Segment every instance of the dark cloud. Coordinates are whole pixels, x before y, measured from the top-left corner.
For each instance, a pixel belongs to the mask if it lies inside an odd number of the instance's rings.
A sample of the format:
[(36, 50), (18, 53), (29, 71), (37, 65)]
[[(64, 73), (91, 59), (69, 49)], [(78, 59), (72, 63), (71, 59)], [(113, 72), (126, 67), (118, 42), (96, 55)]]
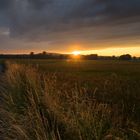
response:
[[(140, 1), (138, 0), (122, 0), (124, 1), (120, 0), (115, 1), (117, 0), (107, 0), (106, 3), (106, 10), (102, 12), (109, 14), (110, 14), (111, 18), (112, 17), (114, 16), (115, 18), (124, 17), (138, 16), (140, 15), (140, 11), (139, 9), (140, 5)], [(104, 2), (105, 4), (105, 1)]]
[[(44, 40), (49, 41), (64, 42), (75, 40), (81, 40), (80, 38), (86, 42), (91, 42), (96, 40), (98, 41), (106, 39), (110, 39), (126, 37), (126, 36), (131, 37), (140, 37), (140, 9), (139, 11), (140, 4), (140, 0), (0, 0), (0, 27), (5, 27), (10, 29), (10, 38), (22, 38), (27, 39), (31, 41), (39, 41)], [(80, 30), (85, 29), (84, 32)], [(90, 29), (93, 33), (89, 32)], [(63, 33), (62, 37), (59, 36)]]
[[(101, 24), (101, 25), (109, 22), (117, 21), (123, 18), (130, 18), (134, 16), (138, 16), (139, 19), (140, 11), (139, 9), (140, 5), (140, 1), (138, 0), (123, 0), (125, 1), (119, 0), (85, 0), (51, 0), (23, 0), (25, 1), (17, 0), (19, 1), (15, 2), (14, 7), (11, 12), (15, 13), (13, 17), (11, 17), (12, 22), (11, 29), (12, 35), (17, 36), (19, 36), (19, 34), (26, 35), (26, 32), (28, 32), (27, 35), (31, 30), (31, 34), (32, 34), (32, 30), (38, 30), (38, 28), (43, 29), (43, 33), (45, 29), (47, 34), (50, 31), (65, 30), (72, 29), (85, 26), (85, 27), (90, 25)], [(7, 5), (12, 2), (11, 1), (7, 1)], [(5, 5), (6, 7), (6, 3), (5, 1)]]
[(31, 8), (36, 8), (34, 9), (39, 10), (43, 8), (48, 4), (52, 2), (52, 0), (28, 0), (29, 4), (33, 7)]
[[(114, 19), (118, 20), (118, 18), (123, 17), (138, 16), (140, 15), (140, 11), (139, 9), (140, 5), (140, 1), (138, 0), (86, 0), (37, 0), (1, 0), (0, 3), (0, 10), (11, 9), (11, 13), (13, 13), (11, 16), (11, 21), (12, 19), (13, 24), (23, 24), (27, 24), (29, 23), (34, 25), (38, 25), (42, 26), (44, 22), (44, 26), (49, 24), (49, 22), (52, 26), (52, 22), (56, 21), (63, 22), (61, 23), (71, 20), (79, 19), (83, 18), (83, 22), (87, 19), (92, 21), (96, 21), (100, 19), (101, 24), (104, 21), (105, 17), (110, 21)], [(23, 17), (22, 22), (17, 20), (21, 20), (22, 16)], [(27, 27), (29, 26), (27, 25), (23, 25)], [(54, 25), (57, 23), (53, 23)], [(14, 17), (13, 16), (14, 13)]]
[(13, 0), (0, 0), (0, 10), (4, 10), (10, 7), (12, 3)]

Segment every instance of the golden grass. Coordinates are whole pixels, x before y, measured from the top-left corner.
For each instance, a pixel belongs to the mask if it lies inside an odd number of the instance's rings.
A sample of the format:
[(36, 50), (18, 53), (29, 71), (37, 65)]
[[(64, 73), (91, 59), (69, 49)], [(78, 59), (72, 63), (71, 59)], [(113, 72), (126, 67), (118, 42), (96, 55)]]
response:
[[(116, 92), (121, 91), (118, 94), (118, 99), (123, 97), (120, 85), (115, 81), (114, 84), (119, 87), (117, 89), (113, 89), (114, 87), (107, 87), (113, 85), (112, 81), (108, 81), (109, 84), (105, 83), (104, 88), (104, 94), (102, 98), (98, 99), (99, 94), (96, 87), (92, 92), (89, 92), (89, 87), (83, 86), (78, 83), (70, 83), (66, 80), (62, 82), (56, 74), (45, 74), (41, 73), (36, 69), (30, 66), (15, 64), (16, 63), (7, 62), (7, 71), (3, 79), (3, 85), (6, 86), (1, 86), (1, 90), (2, 98), (0, 118), (2, 123), (1, 130), (2, 135), (0, 136), (4, 139), (10, 140), (14, 139), (23, 140), (86, 140), (112, 140), (110, 139), (119, 140), (131, 140), (140, 139), (138, 129), (139, 127), (127, 114), (124, 101), (121, 106), (120, 101), (112, 103), (106, 101), (105, 95), (110, 98), (109, 92), (116, 91)], [(123, 104), (124, 108), (121, 108)]]

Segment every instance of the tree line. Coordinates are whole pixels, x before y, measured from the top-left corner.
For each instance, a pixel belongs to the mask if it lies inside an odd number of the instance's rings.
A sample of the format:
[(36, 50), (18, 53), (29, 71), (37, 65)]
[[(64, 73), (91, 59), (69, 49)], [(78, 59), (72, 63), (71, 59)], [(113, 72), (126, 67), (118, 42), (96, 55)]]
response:
[[(34, 52), (30, 52), (30, 54), (13, 54), (15, 55), (11, 54), (0, 54), (0, 58), (3, 59), (69, 59), (76, 58), (78, 57), (75, 57), (71, 54), (62, 54), (54, 53), (50, 53), (43, 51), (44, 52), (35, 54)], [(129, 54), (124, 54), (120, 56), (100, 56), (97, 54), (92, 54), (88, 55), (79, 55), (78, 58), (87, 60), (140, 60), (140, 57), (135, 57), (135, 56), (133, 57)]]

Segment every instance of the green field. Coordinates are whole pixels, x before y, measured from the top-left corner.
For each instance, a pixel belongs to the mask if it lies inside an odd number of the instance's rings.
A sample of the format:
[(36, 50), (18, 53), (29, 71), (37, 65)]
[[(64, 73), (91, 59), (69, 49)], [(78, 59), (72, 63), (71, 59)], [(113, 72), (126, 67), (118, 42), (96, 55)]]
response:
[(117, 60), (112, 61), (100, 60), (19, 60), (16, 61), (19, 63), (31, 65), (38, 66), (42, 71), (49, 72), (59, 72), (70, 73), (75, 75), (79, 74), (79, 75), (83, 74), (86, 75), (90, 75), (90, 76), (98, 74), (105, 75), (109, 75), (113, 73), (124, 76), (133, 76), (140, 75), (140, 61), (137, 62), (133, 61), (121, 61)]
[(2, 112), (0, 117), (2, 124), (2, 138), (14, 139), (49, 140), (55, 140), (59, 139), (66, 140), (139, 140), (140, 138), (140, 66), (140, 62), (132, 61), (121, 61), (85, 60), (11, 60), (6, 63), (6, 71), (2, 76), (0, 89), (2, 97)]

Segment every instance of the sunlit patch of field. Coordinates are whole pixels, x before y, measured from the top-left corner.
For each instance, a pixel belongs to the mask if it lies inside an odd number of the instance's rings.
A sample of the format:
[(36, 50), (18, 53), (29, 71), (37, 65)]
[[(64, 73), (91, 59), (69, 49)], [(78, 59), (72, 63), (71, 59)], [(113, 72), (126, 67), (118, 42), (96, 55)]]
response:
[(4, 75), (0, 86), (1, 98), (1, 111), (0, 115), (1, 123), (0, 132), (2, 133), (1, 137), (7, 139), (56, 140), (60, 139), (65, 140), (139, 140), (140, 138), (140, 71), (140, 62), (116, 61), (96, 61), (66, 60), (68, 61), (60, 60), (18, 60), (14, 61), (6, 62), (7, 70)]

